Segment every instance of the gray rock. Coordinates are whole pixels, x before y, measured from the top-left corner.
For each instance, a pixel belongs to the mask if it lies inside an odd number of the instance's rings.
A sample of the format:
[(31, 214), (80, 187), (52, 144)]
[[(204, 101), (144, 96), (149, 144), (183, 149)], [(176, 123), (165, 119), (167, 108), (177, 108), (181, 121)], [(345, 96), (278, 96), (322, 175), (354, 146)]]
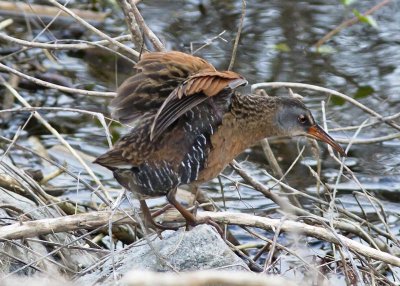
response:
[(188, 271), (212, 269), (220, 270), (249, 271), (248, 266), (237, 256), (233, 252), (226, 244), (217, 232), (210, 225), (200, 225), (187, 232), (183, 229), (175, 232), (171, 231), (166, 231), (162, 233), (162, 239), (157, 238), (157, 236), (151, 236), (150, 239), (154, 248), (159, 254), (155, 255), (153, 250), (149, 246), (146, 240), (143, 240), (131, 245), (127, 248), (114, 255), (114, 267), (115, 271), (113, 274), (113, 261), (111, 257), (106, 260), (93, 272), (82, 277), (76, 281), (78, 285), (110, 285), (116, 282), (114, 276), (119, 278), (128, 272), (134, 270), (148, 270), (161, 272), (170, 271)]

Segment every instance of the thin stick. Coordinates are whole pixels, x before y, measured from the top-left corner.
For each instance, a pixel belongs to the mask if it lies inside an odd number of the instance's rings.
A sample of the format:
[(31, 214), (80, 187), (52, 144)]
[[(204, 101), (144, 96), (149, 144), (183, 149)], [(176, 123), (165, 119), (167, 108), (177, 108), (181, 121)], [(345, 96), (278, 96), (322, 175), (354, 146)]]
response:
[(204, 44), (200, 46), (200, 47), (195, 50), (193, 50), (193, 44), (199, 42), (195, 42), (191, 41), (190, 44), (190, 50), (192, 55), (196, 54), (198, 52), (204, 48), (212, 44), (214, 40), (219, 39), (225, 42), (227, 42), (227, 40), (221, 37), (226, 31), (227, 30), (224, 30), (216, 36), (213, 37), (205, 40), (206, 41), (201, 42), (202, 43), (204, 42)]
[(97, 118), (103, 127), (105, 131), (105, 133), (109, 147), (111, 148), (112, 147), (111, 134), (109, 130), (109, 127), (106, 122), (105, 119), (110, 119), (106, 117), (101, 113), (86, 110), (80, 109), (71, 108), (57, 107), (22, 107), (24, 108), (20, 108), (6, 109), (0, 110), (0, 115), (3, 113), (24, 112), (45, 111), (61, 111), (74, 112), (83, 114), (87, 114)]
[(4, 29), (13, 23), (13, 20), (11, 19), (7, 19), (0, 22), (0, 30), (3, 30)]
[[(291, 214), (298, 214), (297, 212), (302, 209), (299, 208), (294, 206), (284, 198), (281, 197), (272, 192), (248, 174), (240, 166), (234, 159), (231, 164), (230, 164), (233, 169), (246, 181), (250, 183), (254, 188), (262, 193), (277, 204), (277, 205), (281, 207), (284, 212)], [(300, 214), (304, 215), (305, 214), (301, 212)]]
[(161, 41), (158, 38), (148, 26), (144, 20), (138, 9), (135, 4), (134, 1), (130, 0), (129, 1), (136, 20), (136, 21), (141, 28), (145, 35), (150, 41), (155, 49), (158, 51), (165, 51), (165, 48)]
[(109, 92), (91, 91), (79, 89), (71, 88), (55, 84), (45, 81), (36, 78), (25, 74), (19, 71), (0, 63), (0, 69), (7, 71), (26, 79), (35, 83), (39, 85), (44, 86), (48, 88), (52, 88), (63, 91), (64, 92), (74, 94), (81, 94), (89, 96), (96, 96), (109, 98), (113, 98), (117, 95), (116, 94), (115, 92)]
[[(17, 149), (32, 153), (36, 156), (62, 170), (70, 176), (75, 179), (78, 180), (78, 176), (66, 168), (61, 164), (57, 162), (42, 156), (40, 154), (33, 150), (20, 145), (12, 140), (9, 139), (2, 136), (0, 136), (0, 140), (4, 141), (10, 144), (9, 149), (12, 146)], [(104, 204), (110, 206), (110, 205), (109, 201), (100, 194), (96, 188), (92, 187), (89, 183), (84, 180), (80, 180), (80, 183), (84, 185), (87, 189), (94, 193), (101, 199)], [(49, 197), (49, 196), (54, 198), (54, 197), (45, 193), (47, 198)], [(1, 157), (0, 159), (0, 164), (1, 162)]]
[(235, 40), (232, 52), (230, 63), (228, 69), (229, 70), (231, 70), (233, 67), (235, 62), (237, 51), (238, 46), (240, 38), (241, 32), (242, 32), (243, 24), (246, 12), (246, 1), (244, 0), (242, 0), (242, 5), (241, 16), (238, 29)]
[[(4, 33), (0, 33), (0, 39), (17, 44), (23, 46), (35, 48), (39, 48), (55, 50), (79, 50), (92, 49), (96, 47), (99, 47), (103, 45), (108, 45), (111, 43), (107, 40), (103, 40), (91, 42), (87, 41), (79, 40), (58, 40), (53, 43), (45, 43), (28, 41), (10, 36)], [(122, 35), (112, 38), (116, 41), (126, 41), (131, 39), (131, 35)], [(73, 44), (60, 44), (64, 41), (76, 41), (81, 43)]]
[[(318, 48), (335, 35), (345, 28), (346, 28), (360, 21), (358, 17), (354, 17), (350, 19), (343, 22), (338, 26), (332, 30), (328, 33), (316, 43), (315, 44), (316, 48)], [(383, 7), (385, 5), (392, 1), (390, 0), (384, 0), (373, 7), (363, 14), (363, 16), (366, 16), (371, 14)]]
[(335, 138), (335, 141), (339, 142), (337, 143), (349, 144), (347, 143), (358, 144), (372, 144), (379, 143), (396, 139), (400, 138), (400, 131), (399, 133), (395, 133), (388, 135), (379, 137), (358, 139), (352, 139), (354, 140), (349, 139), (339, 138)]
[(105, 39), (106, 39), (116, 46), (138, 58), (139, 57), (139, 53), (138, 52), (119, 42), (115, 40), (111, 37), (96, 28), (77, 15), (72, 11), (59, 3), (55, 0), (47, 0), (47, 1), (60, 9), (68, 14), (81, 24), (93, 32)]
[[(278, 162), (273, 153), (268, 141), (268, 139), (264, 139), (262, 140), (261, 141), (261, 145), (268, 162), (273, 171), (276, 177), (277, 176), (278, 176), (283, 180), (285, 176), (283, 173), (282, 169), (280, 167)], [(294, 196), (290, 196), (288, 197), (290, 202), (297, 207), (301, 207), (301, 205), (297, 198)], [(297, 159), (291, 164), (293, 165), (299, 159)], [(286, 189), (282, 188), (281, 189), (284, 193)], [(292, 166), (288, 169), (289, 172)]]
[[(59, 133), (59, 132), (50, 125), (39, 113), (35, 112), (34, 117), (40, 122), (59, 140), (71, 153), (82, 165), (84, 168), (97, 184), (103, 190), (106, 197), (111, 200), (108, 193), (105, 188), (97, 177), (94, 173), (86, 163), (70, 145)], [(5, 87), (26, 107), (31, 107), (31, 105), (13, 88), (0, 76), (0, 80)]]
[[(72, 50), (78, 50), (89, 49), (97, 47), (98, 48), (103, 49), (124, 59), (135, 65), (136, 62), (121, 53), (110, 48), (96, 43), (111, 44), (106, 40), (93, 42), (81, 40), (60, 40), (53, 44), (51, 43), (39, 43), (31, 41), (27, 41), (9, 36), (3, 33), (0, 33), (0, 39), (7, 40), (5, 41), (12, 42), (24, 46), (19, 52), (28, 50), (28, 48), (38, 48), (56, 50), (65, 50), (63, 49)], [(77, 44), (59, 44), (63, 41), (67, 41), (71, 42), (75, 41), (80, 43)], [(120, 38), (124, 39), (127, 37), (125, 36), (113, 38), (115, 39)], [(132, 38), (129, 35), (128, 39)]]
[(122, 9), (125, 16), (125, 20), (131, 34), (131, 40), (135, 46), (136, 48), (140, 48), (142, 46), (143, 40), (142, 34), (141, 32), (138, 24), (135, 17), (134, 17), (131, 4), (126, 0), (118, 0), (119, 4)]
[[(346, 245), (350, 250), (364, 256), (388, 263), (389, 264), (400, 267), (400, 258), (379, 250), (370, 247), (348, 238), (340, 234), (332, 233), (330, 230), (323, 227), (309, 225), (304, 223), (290, 220), (281, 221), (280, 219), (273, 219), (242, 213), (220, 212), (209, 212), (205, 211), (197, 214), (198, 219), (210, 218), (218, 223), (223, 223), (261, 228), (267, 230), (273, 230), (279, 227), (282, 232), (289, 232), (300, 233), (333, 243)], [(0, 227), (0, 239), (16, 239), (26, 237), (32, 237), (49, 233), (74, 230), (87, 228), (91, 229), (101, 225), (106, 225), (110, 220), (110, 211), (94, 212), (40, 220), (23, 222)], [(113, 224), (131, 224), (135, 222), (123, 212), (116, 212), (113, 216)], [(168, 218), (165, 221), (175, 221), (174, 217)]]
[[(400, 117), (400, 113), (397, 113), (395, 114), (383, 117), (382, 120), (378, 120), (374, 119), (368, 120), (371, 121), (371, 122), (364, 125), (364, 127), (368, 127), (382, 123), (382, 121), (387, 121), (389, 121), (397, 118)], [(342, 131), (355, 130), (359, 128), (359, 125), (354, 125), (356, 126), (351, 126), (335, 128), (331, 128), (330, 130), (331, 132), (336, 131)]]
[[(41, 5), (30, 3), (24, 3), (24, 1), (0, 1), (0, 11), (3, 13), (11, 13), (14, 15), (20, 15), (24, 17), (34, 16), (45, 17), (55, 17), (59, 12), (59, 10), (53, 7), (46, 5)], [(81, 17), (86, 19), (89, 21), (94, 21), (98, 23), (104, 21), (108, 14), (109, 13), (96, 12), (88, 10), (74, 9), (70, 9), (75, 13)], [(59, 16), (71, 18), (67, 13), (63, 13)]]

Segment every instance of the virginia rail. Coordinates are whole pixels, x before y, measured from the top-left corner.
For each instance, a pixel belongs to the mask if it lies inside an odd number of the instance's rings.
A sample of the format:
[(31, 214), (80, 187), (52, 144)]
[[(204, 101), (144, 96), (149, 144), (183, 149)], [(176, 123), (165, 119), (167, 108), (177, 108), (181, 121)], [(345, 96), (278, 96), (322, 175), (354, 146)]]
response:
[(168, 200), (183, 216), (190, 225), (201, 223), (175, 199), (175, 193), (178, 185), (189, 184), (198, 185), (215, 177), (240, 153), (246, 148), (269, 136), (292, 136), (305, 135), (327, 143), (342, 155), (346, 155), (344, 151), (315, 121), (311, 113), (301, 101), (292, 97), (269, 97), (252, 94), (242, 94), (236, 91), (237, 87), (248, 83), (241, 75), (231, 71), (218, 71), (209, 63), (198, 57), (179, 52), (157, 52), (144, 54), (136, 66), (138, 73), (125, 81), (117, 91), (117, 97), (110, 103), (114, 107), (113, 117), (124, 123), (135, 123), (135, 127), (118, 141), (111, 150), (97, 158), (95, 162), (112, 170), (117, 181), (127, 189), (133, 192), (140, 201), (146, 224), (162, 228), (159, 224), (155, 223), (144, 200), (150, 197), (166, 195)]

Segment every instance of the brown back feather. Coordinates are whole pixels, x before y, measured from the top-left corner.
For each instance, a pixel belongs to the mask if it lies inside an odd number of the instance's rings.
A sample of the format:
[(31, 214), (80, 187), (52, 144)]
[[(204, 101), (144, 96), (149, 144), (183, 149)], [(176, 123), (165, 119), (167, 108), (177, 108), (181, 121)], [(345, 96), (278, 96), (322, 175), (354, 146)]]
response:
[(149, 113), (155, 113), (169, 95), (181, 84), (191, 76), (201, 71), (215, 71), (214, 67), (203, 59), (183, 53), (174, 51), (172, 52), (160, 52), (143, 54), (141, 60), (134, 66), (138, 70), (137, 74), (127, 79), (117, 90), (117, 96), (110, 104), (114, 108), (112, 116), (124, 123), (128, 123)]
[(193, 107), (203, 102), (210, 97), (217, 96), (222, 93), (223, 90), (228, 88), (232, 91), (239, 86), (247, 84), (247, 81), (241, 76), (235, 72), (227, 71), (220, 72), (218, 71), (202, 71), (191, 76), (171, 92), (171, 93), (165, 100), (155, 116), (151, 129), (150, 138), (153, 140), (163, 133), (173, 122)]
[[(160, 135), (174, 122), (187, 111), (206, 100), (209, 97), (216, 96), (221, 93), (224, 89), (229, 88), (232, 90), (239, 86), (247, 83), (247, 81), (237, 73), (230, 71), (219, 72), (209, 63), (203, 59), (187, 54), (179, 52), (159, 52), (144, 54), (139, 62), (135, 66), (139, 72), (125, 81), (117, 91), (117, 97), (110, 103), (114, 108), (113, 117), (124, 123), (128, 123), (137, 119), (150, 116), (154, 116), (154, 120), (150, 131), (151, 140)], [(184, 99), (190, 96), (196, 96), (188, 100)]]

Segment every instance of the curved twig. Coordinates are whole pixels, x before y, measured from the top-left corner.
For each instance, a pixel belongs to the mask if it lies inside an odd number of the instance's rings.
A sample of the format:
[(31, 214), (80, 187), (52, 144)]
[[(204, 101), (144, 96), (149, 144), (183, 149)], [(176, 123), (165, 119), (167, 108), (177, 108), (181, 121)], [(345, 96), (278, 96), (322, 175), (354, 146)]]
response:
[(71, 88), (51, 83), (48, 82), (25, 74), (17, 70), (0, 63), (0, 70), (4, 70), (14, 74), (20, 77), (24, 78), (37, 84), (48, 88), (52, 88), (63, 91), (64, 92), (74, 94), (80, 94), (90, 96), (97, 96), (102, 97), (113, 98), (117, 95), (116, 94), (115, 92), (107, 92), (93, 91)]
[(108, 40), (110, 42), (116, 46), (138, 58), (139, 57), (139, 53), (138, 52), (119, 42), (115, 40), (111, 37), (96, 28), (83, 19), (77, 15), (72, 11), (59, 3), (55, 0), (46, 0), (49, 2), (60, 9), (68, 14), (81, 24), (90, 30), (103, 38)]
[[(219, 223), (255, 227), (267, 230), (273, 230), (279, 227), (284, 232), (300, 233), (339, 245), (343, 244), (352, 251), (364, 256), (385, 262), (392, 265), (400, 267), (400, 258), (379, 250), (370, 247), (348, 238), (340, 234), (334, 234), (326, 228), (317, 226), (313, 226), (300, 222), (289, 220), (282, 221), (279, 219), (274, 219), (241, 213), (219, 212), (201, 212), (196, 215), (200, 219), (210, 218)], [(110, 211), (94, 212), (40, 220), (23, 222), (0, 227), (0, 239), (16, 239), (25, 237), (32, 237), (45, 234), (82, 229), (92, 229), (109, 223), (110, 219)], [(116, 212), (113, 216), (113, 224), (131, 224), (135, 222), (123, 212)], [(174, 221), (175, 217), (165, 217), (166, 222)]]

